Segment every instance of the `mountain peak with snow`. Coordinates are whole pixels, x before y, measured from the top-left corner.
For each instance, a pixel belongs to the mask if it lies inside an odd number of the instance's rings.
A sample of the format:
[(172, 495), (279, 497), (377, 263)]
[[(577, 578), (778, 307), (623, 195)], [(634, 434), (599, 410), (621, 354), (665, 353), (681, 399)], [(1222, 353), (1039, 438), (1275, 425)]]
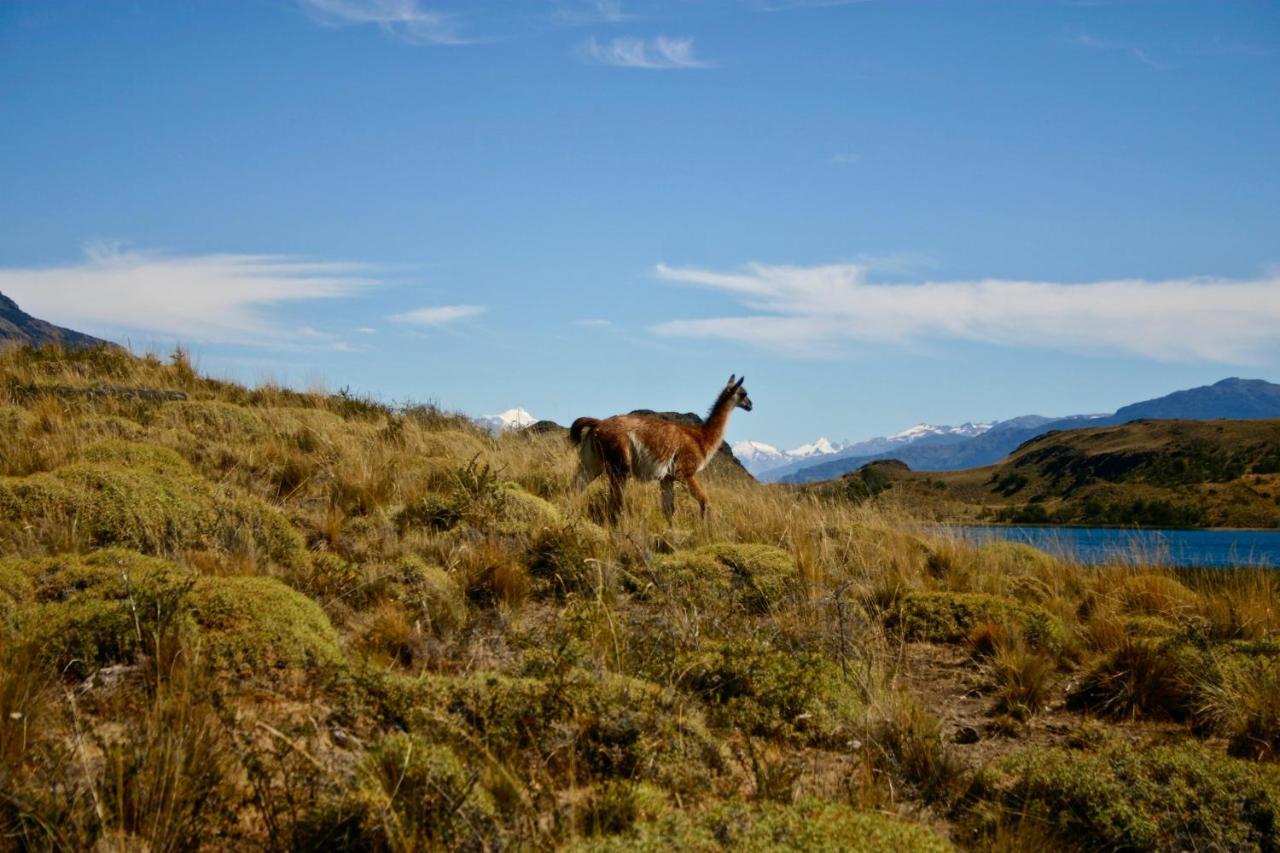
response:
[(539, 420), (526, 410), (520, 407), (515, 407), (494, 415), (484, 415), (475, 419), (479, 424), (492, 432), (497, 433), (513, 429), (524, 429)]
[(970, 437), (978, 435), (990, 429), (995, 424), (991, 423), (980, 423), (966, 422), (957, 426), (945, 425), (941, 426), (924, 423), (920, 423), (887, 437), (891, 441), (908, 442), (932, 435), (956, 435)]
[(836, 452), (839, 448), (834, 445), (825, 436), (819, 438), (815, 441), (808, 444), (803, 445), (786, 452), (791, 458), (802, 458), (810, 456), (828, 454)]

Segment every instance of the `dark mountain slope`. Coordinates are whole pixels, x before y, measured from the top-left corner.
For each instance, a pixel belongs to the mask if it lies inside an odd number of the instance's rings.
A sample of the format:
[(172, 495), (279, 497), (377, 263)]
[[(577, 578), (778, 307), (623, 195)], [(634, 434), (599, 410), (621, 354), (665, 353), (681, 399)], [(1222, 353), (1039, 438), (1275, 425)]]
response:
[(75, 348), (85, 348), (99, 346), (115, 347), (117, 345), (92, 336), (57, 326), (27, 314), (11, 299), (0, 292), (0, 346), (13, 344), (39, 346), (54, 344)]

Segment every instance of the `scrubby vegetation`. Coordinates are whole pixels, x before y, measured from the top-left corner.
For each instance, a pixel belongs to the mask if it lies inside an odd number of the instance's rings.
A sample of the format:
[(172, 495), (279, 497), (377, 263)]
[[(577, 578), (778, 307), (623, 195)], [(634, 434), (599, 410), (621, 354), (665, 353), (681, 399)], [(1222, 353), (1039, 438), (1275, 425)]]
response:
[(387, 406), (354, 396), (247, 387), (201, 378), (180, 352), (168, 361), (116, 351), (13, 350), (0, 353), (0, 829), (3, 846), (24, 849), (920, 849), (1276, 849), (1280, 746), (1280, 587), (1265, 572), (1172, 573), (1151, 565), (1075, 566), (1021, 545), (969, 543), (868, 497), (761, 486), (718, 462), (708, 477), (716, 512), (702, 524), (687, 501), (668, 530), (654, 489), (632, 488), (620, 525), (602, 528), (600, 485), (574, 493), (572, 455), (556, 433), (491, 435), (431, 406)]

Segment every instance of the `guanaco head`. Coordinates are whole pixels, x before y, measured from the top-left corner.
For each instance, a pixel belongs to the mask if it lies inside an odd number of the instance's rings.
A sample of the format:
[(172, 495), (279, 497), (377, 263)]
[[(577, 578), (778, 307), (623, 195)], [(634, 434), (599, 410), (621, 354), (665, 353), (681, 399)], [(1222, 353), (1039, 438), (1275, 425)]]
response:
[(725, 393), (730, 395), (735, 407), (751, 412), (753, 405), (743, 385), (746, 377), (738, 378), (734, 375), (731, 375), (725, 389)]

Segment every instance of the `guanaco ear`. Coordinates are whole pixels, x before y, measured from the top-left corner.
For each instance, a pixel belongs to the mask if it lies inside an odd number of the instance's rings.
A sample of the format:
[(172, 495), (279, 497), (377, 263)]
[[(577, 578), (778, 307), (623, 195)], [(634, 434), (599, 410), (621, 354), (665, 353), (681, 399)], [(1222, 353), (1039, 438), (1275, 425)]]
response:
[[(737, 381), (734, 389), (741, 388), (745, 380), (745, 376), (737, 380)], [(732, 383), (732, 378), (731, 381)]]
[(736, 374), (731, 374), (726, 384), (726, 388), (734, 385), (736, 377)]

